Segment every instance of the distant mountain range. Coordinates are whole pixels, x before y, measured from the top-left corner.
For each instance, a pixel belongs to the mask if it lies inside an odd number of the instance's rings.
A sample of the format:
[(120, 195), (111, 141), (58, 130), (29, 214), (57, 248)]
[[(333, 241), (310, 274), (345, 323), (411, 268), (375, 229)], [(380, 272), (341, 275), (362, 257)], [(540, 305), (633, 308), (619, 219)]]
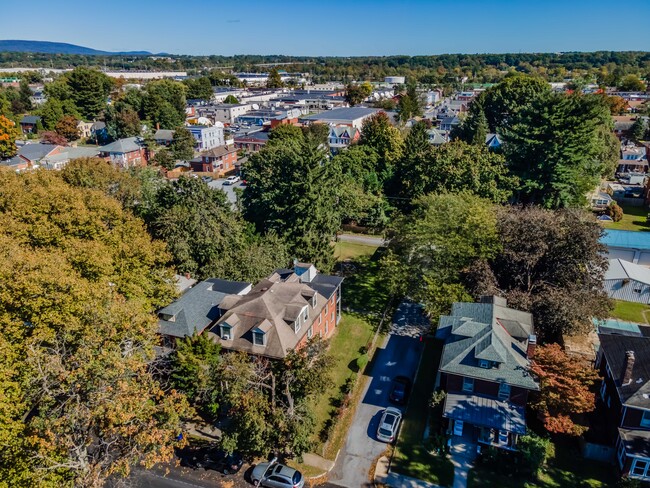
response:
[(50, 54), (64, 54), (100, 56), (113, 55), (152, 55), (152, 53), (147, 51), (115, 52), (111, 52), (96, 50), (91, 48), (65, 43), (44, 41), (22, 40), (0, 40), (0, 52), (24, 52)]

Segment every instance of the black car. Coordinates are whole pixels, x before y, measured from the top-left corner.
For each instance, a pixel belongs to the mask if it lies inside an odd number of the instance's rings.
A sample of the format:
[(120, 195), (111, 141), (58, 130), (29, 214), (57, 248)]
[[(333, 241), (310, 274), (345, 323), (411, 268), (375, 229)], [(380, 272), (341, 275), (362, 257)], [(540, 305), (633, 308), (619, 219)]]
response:
[(221, 450), (211, 450), (203, 458), (200, 466), (207, 470), (210, 469), (215, 470), (224, 474), (230, 474), (237, 473), (241, 468), (243, 464), (243, 458), (237, 453), (229, 454)]
[(389, 397), (390, 401), (396, 404), (402, 405), (406, 403), (411, 386), (411, 382), (409, 378), (402, 376), (396, 376), (393, 380), (391, 389)]
[(215, 470), (224, 474), (228, 474), (237, 473), (241, 468), (243, 464), (243, 458), (237, 453), (229, 454), (221, 450), (204, 447), (199, 448), (187, 447), (178, 451), (177, 454), (180, 459), (181, 466), (189, 467), (195, 469)]

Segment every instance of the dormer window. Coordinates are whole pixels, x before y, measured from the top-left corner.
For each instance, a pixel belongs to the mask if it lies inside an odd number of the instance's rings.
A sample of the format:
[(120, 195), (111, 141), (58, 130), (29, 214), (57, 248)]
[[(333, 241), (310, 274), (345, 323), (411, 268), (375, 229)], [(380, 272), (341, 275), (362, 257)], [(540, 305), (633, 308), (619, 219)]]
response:
[(232, 340), (232, 328), (229, 324), (225, 323), (224, 323), (220, 325), (220, 336), (222, 340)]
[(170, 314), (168, 314), (160, 313), (159, 316), (160, 319), (165, 321), (174, 322), (175, 322), (175, 316)]
[(316, 307), (317, 303), (317, 295), (315, 295), (311, 298), (310, 302), (311, 308)]
[(303, 322), (305, 322), (308, 320), (309, 316), (309, 307), (304, 307), (304, 308), (301, 313)]
[(265, 333), (258, 329), (253, 331), (253, 343), (254, 345), (263, 346), (265, 345)]
[(300, 322), (300, 318), (297, 318), (294, 323), (294, 332), (296, 333), (300, 330), (301, 326)]
[(479, 367), (483, 368), (484, 369), (490, 369), (491, 367), (491, 361), (483, 359), (479, 359)]

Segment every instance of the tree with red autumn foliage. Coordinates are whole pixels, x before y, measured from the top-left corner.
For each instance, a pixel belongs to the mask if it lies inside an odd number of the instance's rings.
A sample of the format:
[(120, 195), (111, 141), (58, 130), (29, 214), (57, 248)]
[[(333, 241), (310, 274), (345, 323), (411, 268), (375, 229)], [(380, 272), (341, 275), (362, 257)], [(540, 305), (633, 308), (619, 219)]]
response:
[(533, 400), (532, 406), (548, 431), (554, 433), (563, 433), (573, 435), (580, 435), (586, 428), (574, 422), (575, 416), (593, 411), (595, 407), (595, 394), (591, 392), (590, 388), (599, 378), (597, 371), (584, 362), (568, 356), (566, 352), (557, 343), (537, 347), (531, 366), (532, 373), (540, 379), (540, 391)]
[(68, 141), (65, 137), (56, 132), (52, 131), (46, 131), (41, 134), (41, 142), (47, 144), (51, 144), (65, 146), (67, 145)]

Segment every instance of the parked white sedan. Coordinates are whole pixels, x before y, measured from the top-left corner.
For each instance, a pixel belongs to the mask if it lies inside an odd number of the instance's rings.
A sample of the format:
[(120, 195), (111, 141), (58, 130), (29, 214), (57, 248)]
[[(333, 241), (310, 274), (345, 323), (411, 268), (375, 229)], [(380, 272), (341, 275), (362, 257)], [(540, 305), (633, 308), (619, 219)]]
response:
[(393, 407), (389, 407), (384, 410), (381, 418), (377, 432), (377, 439), (383, 442), (390, 443), (394, 442), (396, 440), (398, 431), (402, 416), (401, 411)]
[(233, 185), (238, 182), (240, 181), (240, 177), (235, 175), (233, 175), (227, 177), (223, 184), (226, 185)]

